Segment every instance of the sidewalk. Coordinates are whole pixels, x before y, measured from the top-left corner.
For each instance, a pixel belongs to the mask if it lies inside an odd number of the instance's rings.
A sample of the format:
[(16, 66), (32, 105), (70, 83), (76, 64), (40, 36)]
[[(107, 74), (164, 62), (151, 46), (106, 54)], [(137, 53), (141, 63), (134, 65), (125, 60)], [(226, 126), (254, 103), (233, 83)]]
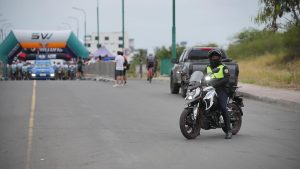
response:
[[(249, 98), (266, 102), (284, 105), (295, 107), (300, 109), (300, 91), (294, 90), (276, 88), (266, 87), (255, 85), (250, 84), (242, 83), (239, 82), (238, 87), (239, 85), (238, 93), (239, 93), (246, 98)], [(98, 78), (94, 78), (94, 80), (99, 81), (113, 81), (113, 79), (100, 77), (96, 77)], [(158, 77), (153, 79), (155, 82), (155, 80), (162, 81), (169, 81), (169, 77)]]
[(237, 90), (245, 97), (263, 101), (273, 103), (286, 105), (290, 106), (299, 107), (300, 109), (300, 91), (294, 90), (275, 88), (258, 86), (256, 85), (241, 83), (239, 83), (238, 87), (241, 87)]

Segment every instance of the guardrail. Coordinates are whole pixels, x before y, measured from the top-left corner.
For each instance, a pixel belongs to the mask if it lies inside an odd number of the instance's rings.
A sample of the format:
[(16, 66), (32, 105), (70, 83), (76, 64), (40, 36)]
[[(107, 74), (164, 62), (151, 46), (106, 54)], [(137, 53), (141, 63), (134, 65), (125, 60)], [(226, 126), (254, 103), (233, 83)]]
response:
[(115, 62), (96, 62), (98, 63), (94, 63), (87, 65), (86, 64), (83, 68), (84, 73), (87, 74), (91, 74), (97, 76), (107, 77), (114, 78), (115, 76)]

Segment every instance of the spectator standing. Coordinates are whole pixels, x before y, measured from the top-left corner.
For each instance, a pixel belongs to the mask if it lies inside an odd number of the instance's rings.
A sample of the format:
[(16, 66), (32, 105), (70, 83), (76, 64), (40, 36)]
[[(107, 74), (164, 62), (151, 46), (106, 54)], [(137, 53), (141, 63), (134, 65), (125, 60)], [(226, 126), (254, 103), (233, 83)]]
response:
[(55, 80), (57, 80), (58, 76), (58, 68), (55, 61), (53, 63), (53, 67), (55, 75)]
[(127, 56), (124, 55), (123, 58), (124, 56), (124, 65), (123, 63), (124, 67), (123, 76), (124, 84), (128, 83), (127, 82), (127, 80), (126, 73), (128, 69), (129, 71), (129, 64)]
[(17, 80), (21, 80), (22, 78), (22, 69), (23, 65), (22, 61), (19, 60), (17, 63)]
[(83, 76), (83, 62), (81, 58), (78, 58), (77, 65), (77, 78), (80, 78), (80, 80)]
[(17, 80), (16, 79), (17, 65), (15, 61), (14, 60), (11, 66), (11, 76), (13, 80)]
[(116, 78), (115, 85), (113, 87), (123, 86), (124, 85), (123, 82), (123, 77), (124, 65), (124, 61), (123, 52), (119, 51), (118, 50), (117, 55), (115, 58), (116, 66), (115, 72)]

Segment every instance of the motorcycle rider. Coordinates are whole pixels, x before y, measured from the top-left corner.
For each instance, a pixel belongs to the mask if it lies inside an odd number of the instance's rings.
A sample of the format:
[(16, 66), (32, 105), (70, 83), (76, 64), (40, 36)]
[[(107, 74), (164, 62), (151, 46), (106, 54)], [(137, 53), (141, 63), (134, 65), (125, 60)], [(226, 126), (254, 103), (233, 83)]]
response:
[[(154, 55), (150, 53), (147, 57), (146, 60), (147, 74), (147, 78), (148, 82), (150, 80), (150, 76), (152, 76), (153, 76), (154, 70), (153, 70), (155, 66), (155, 60), (156, 60)], [(150, 75), (150, 70), (152, 67), (152, 74)]]
[(218, 72), (212, 74), (211, 85), (216, 89), (217, 97), (222, 114), (222, 115), (224, 119), (226, 131), (225, 139), (231, 139), (232, 137), (232, 133), (230, 123), (230, 118), (227, 109), (228, 98), (229, 100), (228, 94), (229, 78), (230, 76), (228, 67), (222, 64), (221, 61), (222, 57), (222, 53), (221, 50), (217, 49), (212, 49), (208, 54), (208, 58), (210, 63), (205, 70), (207, 71), (203, 73), (209, 74), (207, 73), (212, 73), (212, 70), (216, 68), (220, 68)]

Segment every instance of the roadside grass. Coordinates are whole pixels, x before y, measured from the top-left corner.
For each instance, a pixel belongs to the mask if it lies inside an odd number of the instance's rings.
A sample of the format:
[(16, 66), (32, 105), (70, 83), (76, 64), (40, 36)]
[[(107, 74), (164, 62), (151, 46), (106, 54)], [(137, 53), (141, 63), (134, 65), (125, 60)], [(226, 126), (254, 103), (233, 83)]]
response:
[(250, 58), (239, 60), (240, 74), (239, 80), (242, 82), (265, 86), (269, 86), (283, 88), (288, 88), (300, 90), (300, 59), (295, 59), (285, 63), (284, 59), (283, 54), (274, 55), (272, 54), (267, 54), (262, 56)]

